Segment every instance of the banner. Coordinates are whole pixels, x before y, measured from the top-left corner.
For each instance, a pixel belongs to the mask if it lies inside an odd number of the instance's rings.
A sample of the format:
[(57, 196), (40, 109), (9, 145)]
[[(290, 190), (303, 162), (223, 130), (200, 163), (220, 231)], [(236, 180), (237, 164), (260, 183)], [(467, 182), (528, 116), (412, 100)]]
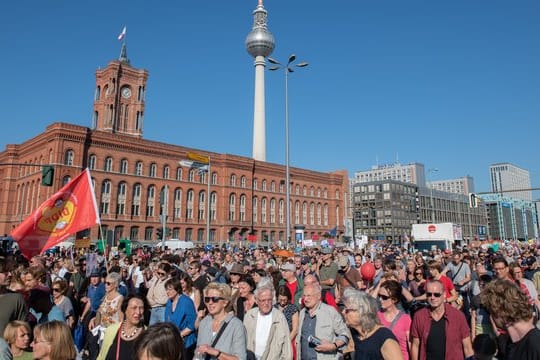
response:
[(94, 191), (92, 184), (89, 170), (85, 168), (83, 172), (44, 202), (28, 217), (9, 234), (17, 241), (22, 254), (28, 259), (43, 252), (59, 243), (66, 238), (78, 232), (89, 228), (100, 223)]

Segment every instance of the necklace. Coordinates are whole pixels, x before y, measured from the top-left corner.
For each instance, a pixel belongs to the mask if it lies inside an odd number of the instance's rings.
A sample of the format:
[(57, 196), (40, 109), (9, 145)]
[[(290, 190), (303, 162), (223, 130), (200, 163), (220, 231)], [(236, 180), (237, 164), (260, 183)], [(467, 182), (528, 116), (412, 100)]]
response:
[(121, 330), (121, 335), (126, 339), (130, 339), (134, 337), (137, 333), (139, 330), (138, 326), (137, 328), (136, 326), (131, 333), (131, 334), (128, 335), (125, 330), (126, 330), (126, 322), (124, 322), (124, 323)]

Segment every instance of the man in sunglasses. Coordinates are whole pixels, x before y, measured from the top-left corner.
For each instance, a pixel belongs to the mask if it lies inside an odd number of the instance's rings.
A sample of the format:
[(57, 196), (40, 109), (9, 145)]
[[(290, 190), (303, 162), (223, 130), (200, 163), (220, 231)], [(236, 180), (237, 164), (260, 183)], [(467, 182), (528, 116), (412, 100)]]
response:
[(427, 283), (426, 290), (426, 294), (429, 308), (424, 308), (418, 311), (413, 318), (410, 334), (412, 339), (411, 350), (411, 359), (416, 360), (457, 359), (472, 358), (474, 354), (470, 334), (470, 330), (464, 315), (461, 311), (456, 309), (445, 301), (445, 289), (443, 283), (438, 280), (432, 280)]

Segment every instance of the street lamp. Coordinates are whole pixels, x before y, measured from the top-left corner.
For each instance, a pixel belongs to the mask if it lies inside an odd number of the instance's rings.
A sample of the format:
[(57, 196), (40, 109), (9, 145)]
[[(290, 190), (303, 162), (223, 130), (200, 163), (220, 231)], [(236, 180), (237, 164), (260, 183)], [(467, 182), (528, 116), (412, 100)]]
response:
[[(283, 69), (285, 74), (285, 123), (286, 167), (286, 247), (288, 249), (291, 230), (290, 227), (290, 182), (289, 159), (289, 122), (288, 99), (288, 74), (294, 72), (292, 65), (296, 58), (295, 54), (291, 54), (288, 59), (287, 64), (283, 65), (273, 58), (267, 58), (270, 63), (276, 65), (269, 68), (270, 71), (274, 71)], [(308, 62), (301, 62), (294, 65), (300, 68), (308, 66)]]
[[(435, 223), (434, 203), (433, 200), (433, 186), (430, 181), (430, 198), (431, 218), (431, 222), (434, 223)], [(431, 181), (431, 173), (436, 172), (438, 172), (438, 168), (430, 168), (432, 169), (428, 169), (428, 177)]]

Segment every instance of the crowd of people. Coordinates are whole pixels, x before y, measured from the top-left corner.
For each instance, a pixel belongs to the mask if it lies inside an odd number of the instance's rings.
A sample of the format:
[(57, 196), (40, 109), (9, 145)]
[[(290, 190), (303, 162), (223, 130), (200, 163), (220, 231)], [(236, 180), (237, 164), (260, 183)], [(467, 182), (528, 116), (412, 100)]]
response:
[(214, 359), (222, 360), (265, 359), (319, 360), (326, 359), (540, 359), (540, 331), (537, 327), (540, 316), (540, 245), (510, 242), (499, 247), (459, 248), (453, 251), (436, 249), (429, 252), (417, 252), (391, 245), (363, 250), (333, 247), (305, 248), (292, 252), (258, 248), (167, 250), (146, 248), (129, 255), (111, 252), (106, 256), (97, 252), (61, 251), (27, 259), (17, 254), (0, 256), (0, 359), (96, 360), (143, 359), (147, 360)]

